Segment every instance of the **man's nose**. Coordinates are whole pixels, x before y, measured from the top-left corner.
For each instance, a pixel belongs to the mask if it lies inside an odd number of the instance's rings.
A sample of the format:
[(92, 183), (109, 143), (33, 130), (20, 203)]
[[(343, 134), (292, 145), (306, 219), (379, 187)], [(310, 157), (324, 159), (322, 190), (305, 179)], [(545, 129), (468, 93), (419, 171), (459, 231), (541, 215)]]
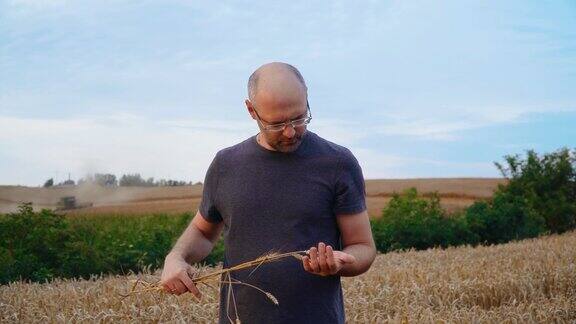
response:
[(288, 123), (283, 131), (283, 135), (288, 138), (292, 138), (295, 134), (296, 133), (295, 129), (293, 125), (289, 123), (289, 125)]

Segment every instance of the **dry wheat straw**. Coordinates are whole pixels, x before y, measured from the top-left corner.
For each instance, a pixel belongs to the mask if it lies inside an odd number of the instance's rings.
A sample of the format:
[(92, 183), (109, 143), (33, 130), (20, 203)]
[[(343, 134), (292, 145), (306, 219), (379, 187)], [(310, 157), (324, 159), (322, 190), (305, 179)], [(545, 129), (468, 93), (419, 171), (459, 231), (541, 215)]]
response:
[[(422, 323), (576, 323), (576, 248), (576, 231), (563, 234), (495, 246), (477, 247), (464, 247), (401, 252), (379, 255), (369, 271), (361, 276), (343, 279), (347, 323), (399, 323), (403, 322)], [(217, 321), (219, 301), (217, 288), (207, 290), (199, 303), (192, 303), (192, 293), (177, 297), (167, 294), (143, 294), (118, 302), (118, 293), (127, 291), (126, 280), (141, 278), (141, 281), (154, 282), (160, 273), (144, 273), (139, 275), (94, 277), (89, 280), (56, 280), (47, 284), (17, 282), (0, 287), (0, 323), (9, 323), (130, 322), (213, 323)], [(217, 269), (204, 267), (196, 269), (198, 273), (206, 273)]]
[[(296, 251), (279, 254), (281, 253), (272, 252), (259, 257), (253, 260), (245, 262), (229, 268), (224, 268), (199, 277), (191, 277), (192, 282), (195, 284), (202, 283), (206, 283), (222, 276), (223, 275), (228, 275), (232, 272), (249, 268), (256, 267), (255, 270), (263, 264), (274, 262), (291, 257), (301, 260), (302, 258), (302, 254), (307, 254), (307, 251)], [(125, 294), (118, 294), (122, 297), (126, 298), (135, 294), (154, 291), (163, 291), (163, 287), (161, 286), (159, 281), (152, 283), (147, 282), (139, 278), (139, 279), (131, 281), (133, 282), (131, 290)], [(146, 287), (140, 291), (135, 289), (138, 284), (142, 284)], [(237, 280), (237, 282), (231, 282), (231, 284), (238, 283), (246, 284)], [(277, 304), (277, 301), (274, 297), (273, 301)], [(270, 294), (262, 291), (265, 295)], [(250, 286), (255, 287), (251, 285)]]

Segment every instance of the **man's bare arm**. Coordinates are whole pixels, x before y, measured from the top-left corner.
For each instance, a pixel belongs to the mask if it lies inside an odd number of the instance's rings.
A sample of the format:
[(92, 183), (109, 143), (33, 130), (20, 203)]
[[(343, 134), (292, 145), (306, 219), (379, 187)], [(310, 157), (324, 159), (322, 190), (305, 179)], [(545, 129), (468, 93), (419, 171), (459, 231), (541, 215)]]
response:
[(376, 254), (376, 249), (371, 230), (368, 213), (365, 211), (358, 214), (350, 215), (341, 215), (337, 216), (337, 221), (341, 234), (343, 248), (342, 252), (352, 255), (357, 261), (345, 264), (338, 274), (342, 276), (355, 276), (364, 273), (369, 269), (375, 258)]
[(211, 251), (215, 243), (219, 237), (223, 227), (223, 223), (211, 223), (205, 220), (202, 215), (198, 212), (178, 240), (170, 253), (166, 256), (163, 270), (161, 278), (161, 284), (166, 291), (172, 293), (179, 295), (189, 291), (199, 298), (201, 295), (189, 276), (192, 269), (190, 264), (198, 262), (205, 258)]
[(203, 216), (198, 212), (183, 233), (179, 238), (169, 254), (169, 255), (180, 257), (187, 261), (189, 264), (199, 262), (209, 255), (220, 235), (223, 227), (223, 223), (211, 223), (205, 220)]
[(323, 276), (330, 275), (351, 276), (355, 276), (365, 272), (369, 269), (375, 258), (376, 254), (376, 250), (372, 235), (367, 211), (351, 215), (341, 215), (337, 216), (337, 222), (341, 233), (342, 243), (344, 247), (342, 251), (335, 251), (332, 246), (327, 246), (321, 241), (317, 247), (311, 247), (309, 251), (309, 256), (303, 257), (303, 265), (306, 271)]

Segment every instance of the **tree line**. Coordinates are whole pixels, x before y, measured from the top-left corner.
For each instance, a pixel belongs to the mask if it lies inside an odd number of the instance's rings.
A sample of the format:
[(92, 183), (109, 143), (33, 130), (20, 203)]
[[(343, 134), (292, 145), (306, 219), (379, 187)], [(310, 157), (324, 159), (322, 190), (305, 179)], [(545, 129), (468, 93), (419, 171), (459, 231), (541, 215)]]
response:
[(144, 187), (155, 187), (178, 186), (201, 184), (201, 182), (194, 183), (191, 181), (185, 181), (169, 179), (154, 179), (153, 177), (145, 178), (138, 173), (122, 175), (119, 179), (114, 174), (104, 173), (96, 173), (87, 175), (76, 182), (73, 180), (69, 179), (65, 181), (55, 184), (53, 178), (48, 179), (44, 184), (43, 187), (61, 186), (68, 185), (75, 185), (94, 184), (105, 187), (116, 187), (120, 186), (127, 187), (133, 186)]

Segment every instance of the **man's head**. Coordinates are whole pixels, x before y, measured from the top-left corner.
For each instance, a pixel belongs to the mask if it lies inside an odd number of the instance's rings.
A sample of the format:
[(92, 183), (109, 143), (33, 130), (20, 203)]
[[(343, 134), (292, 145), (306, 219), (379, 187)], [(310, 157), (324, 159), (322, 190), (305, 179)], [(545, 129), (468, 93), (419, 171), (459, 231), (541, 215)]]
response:
[(250, 115), (256, 120), (261, 131), (260, 139), (262, 145), (269, 149), (281, 152), (291, 152), (296, 150), (299, 146), (306, 129), (306, 125), (294, 127), (289, 124), (282, 130), (278, 131), (268, 130), (268, 126), (282, 123), (286, 123), (306, 117), (308, 113), (307, 94), (307, 89), (304, 79), (298, 70), (290, 64), (275, 62), (262, 65), (250, 76), (248, 84), (248, 98), (245, 102)]

